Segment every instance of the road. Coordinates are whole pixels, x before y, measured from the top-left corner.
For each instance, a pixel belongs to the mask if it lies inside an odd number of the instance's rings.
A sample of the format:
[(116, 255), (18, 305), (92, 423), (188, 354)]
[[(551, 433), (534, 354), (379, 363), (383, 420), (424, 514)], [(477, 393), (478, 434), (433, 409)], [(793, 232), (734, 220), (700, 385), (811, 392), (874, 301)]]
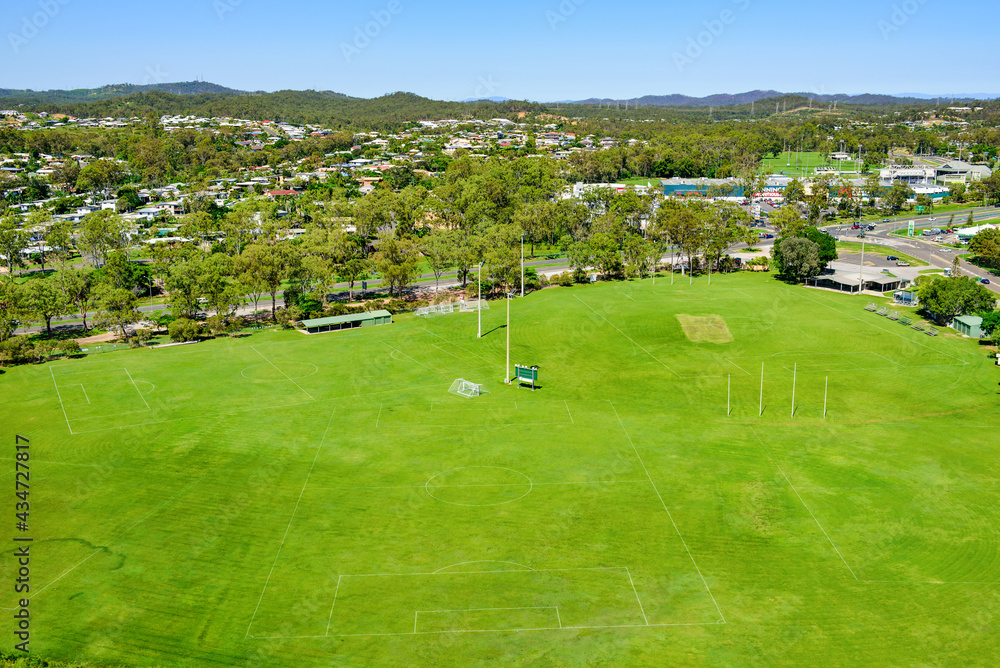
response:
[[(923, 237), (899, 237), (891, 234), (900, 229), (905, 229), (911, 220), (915, 222), (916, 227), (945, 224), (952, 214), (944, 216), (897, 217), (889, 222), (877, 224), (875, 232), (866, 232), (866, 242), (897, 248), (907, 254), (929, 263), (933, 267), (945, 269), (952, 267), (954, 250)], [(565, 259), (538, 259), (525, 261), (525, 265), (547, 274), (560, 273), (571, 270)], [(975, 211), (975, 221), (980, 222), (1000, 219), (1000, 209), (968, 209), (954, 214), (956, 219), (964, 222), (970, 212)], [(992, 284), (984, 286), (1000, 295), (1000, 288), (996, 277), (965, 261), (960, 261), (965, 275), (990, 279)], [(822, 228), (835, 237), (850, 241), (857, 241), (858, 231), (850, 229), (850, 225), (834, 225)], [(80, 317), (75, 315), (53, 321), (53, 331), (76, 328)], [(434, 289), (437, 282), (433, 274), (428, 273), (418, 277), (414, 288)], [(331, 299), (346, 299), (350, 290), (347, 282), (332, 286)], [(456, 278), (443, 278), (440, 282), (440, 289), (456, 287), (462, 283)], [(139, 307), (140, 313), (147, 314), (167, 309), (164, 305), (147, 305)], [(45, 327), (33, 326), (16, 330), (18, 334), (41, 332)], [(370, 286), (368, 292), (384, 292), (385, 288), (380, 286), (378, 280), (369, 281)], [(757, 247), (767, 254), (774, 241), (767, 241)], [(270, 296), (259, 303), (261, 310), (270, 309)], [(730, 253), (746, 250), (744, 243), (729, 248)], [(241, 308), (237, 315), (245, 316), (254, 312), (252, 308)], [(673, 256), (666, 253), (661, 260), (668, 263)], [(89, 313), (87, 317), (89, 323), (97, 314)], [(283, 293), (279, 292), (277, 297), (280, 305)], [(357, 295), (360, 291), (357, 284), (353, 293)], [(469, 282), (476, 282), (474, 273)]]
[[(949, 216), (924, 216), (901, 218), (885, 223), (878, 223), (874, 231), (866, 232), (864, 242), (891, 247), (928, 263), (934, 268), (945, 269), (951, 268), (956, 252), (961, 252), (942, 243), (933, 242), (929, 236), (902, 237), (894, 235), (896, 231), (907, 228), (910, 221), (914, 221), (916, 228), (932, 226), (946, 226)], [(964, 275), (988, 279), (992, 282), (984, 287), (1000, 295), (1000, 287), (997, 283), (998, 277), (964, 260), (959, 260)], [(835, 237), (851, 241), (862, 241), (857, 236), (859, 232), (841, 224), (823, 228)], [(976, 210), (975, 219), (977, 223), (1000, 219), (1000, 209)], [(954, 214), (957, 220), (964, 222), (971, 210)], [(945, 235), (945, 241), (954, 241), (954, 235)]]

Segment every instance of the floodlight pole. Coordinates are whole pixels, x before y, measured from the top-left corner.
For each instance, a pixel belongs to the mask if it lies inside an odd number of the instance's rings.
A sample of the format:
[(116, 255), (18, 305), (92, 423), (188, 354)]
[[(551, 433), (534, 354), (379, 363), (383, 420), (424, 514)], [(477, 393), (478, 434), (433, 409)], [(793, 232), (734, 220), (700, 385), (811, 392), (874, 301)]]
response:
[(828, 418), (827, 417), (828, 398), (829, 378), (827, 375), (826, 380), (826, 384), (824, 400), (824, 419)]
[(478, 331), (477, 338), (482, 338), (482, 325), (481, 321), (482, 307), (482, 294), (481, 289), (482, 269), (483, 263), (481, 262), (479, 266), (478, 291), (477, 295), (478, 301)]
[(524, 234), (522, 231), (521, 238), (521, 297), (524, 297), (525, 292), (524, 291), (525, 269), (524, 258)]
[(863, 296), (864, 287), (863, 274), (865, 251), (865, 239), (863, 236), (862, 242), (861, 265), (859, 271), (859, 295)]
[(793, 385), (792, 400), (791, 417), (794, 418), (795, 410), (795, 396), (797, 376), (797, 362), (794, 367), (793, 376)]
[(760, 400), (759, 417), (762, 417), (763, 409), (763, 404), (764, 382), (764, 363), (762, 363), (761, 379), (760, 392)]
[(510, 303), (513, 292), (507, 293), (507, 323), (506, 332), (507, 336), (506, 355), (505, 377), (504, 381), (506, 384), (510, 384), (510, 372), (509, 374), (510, 366)]

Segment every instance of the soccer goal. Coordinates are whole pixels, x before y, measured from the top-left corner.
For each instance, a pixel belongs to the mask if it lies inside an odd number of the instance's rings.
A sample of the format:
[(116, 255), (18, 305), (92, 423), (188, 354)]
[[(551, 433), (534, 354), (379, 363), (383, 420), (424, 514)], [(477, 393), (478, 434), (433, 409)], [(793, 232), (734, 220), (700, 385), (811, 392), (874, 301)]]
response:
[(449, 392), (465, 398), (475, 398), (487, 393), (483, 386), (463, 379), (456, 379), (451, 386)]
[(461, 304), (461, 312), (473, 312), (490, 310), (489, 303), (485, 300), (474, 300), (470, 301), (463, 301)]
[(441, 304), (433, 305), (417, 308), (416, 315), (422, 317), (427, 317), (445, 314), (450, 314), (456, 311), (456, 305), (452, 303), (445, 303)]

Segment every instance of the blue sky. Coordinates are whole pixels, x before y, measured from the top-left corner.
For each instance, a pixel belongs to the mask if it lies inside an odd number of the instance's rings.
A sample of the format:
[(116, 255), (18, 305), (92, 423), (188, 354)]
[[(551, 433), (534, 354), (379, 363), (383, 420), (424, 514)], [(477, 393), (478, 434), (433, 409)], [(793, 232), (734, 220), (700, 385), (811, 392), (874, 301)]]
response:
[(941, 0), (840, 0), (836, 2), (769, 0), (710, 0), (706, 2), (610, 2), (606, 0), (509, 0), (501, 4), (432, 0), (361, 0), (350, 2), (234, 0), (5, 0), (0, 12), (0, 87), (36, 89), (94, 87), (109, 83), (146, 83), (203, 80), (246, 90), (318, 89), (368, 98), (403, 89), (440, 100), (493, 96), (552, 101), (596, 96), (623, 99), (649, 94), (701, 95), (771, 89), (788, 92), (859, 93), (1000, 94), (997, 73), (1000, 62), (992, 29), (1000, 15), (995, 0), (967, 0), (959, 7)]

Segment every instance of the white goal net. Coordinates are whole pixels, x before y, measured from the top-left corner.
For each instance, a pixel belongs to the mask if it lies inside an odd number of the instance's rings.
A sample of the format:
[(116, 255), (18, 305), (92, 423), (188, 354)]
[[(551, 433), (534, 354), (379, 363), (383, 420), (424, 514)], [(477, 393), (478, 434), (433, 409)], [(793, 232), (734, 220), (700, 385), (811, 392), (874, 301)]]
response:
[(446, 303), (442, 304), (433, 305), (417, 308), (416, 315), (422, 317), (426, 317), (453, 313), (456, 309), (456, 305), (453, 303)]
[(450, 387), (449, 392), (465, 398), (475, 398), (487, 393), (483, 386), (463, 379), (456, 379)]
[(465, 301), (461, 302), (461, 312), (476, 312), (482, 310), (490, 310), (489, 303), (485, 300), (473, 300), (471, 301)]

